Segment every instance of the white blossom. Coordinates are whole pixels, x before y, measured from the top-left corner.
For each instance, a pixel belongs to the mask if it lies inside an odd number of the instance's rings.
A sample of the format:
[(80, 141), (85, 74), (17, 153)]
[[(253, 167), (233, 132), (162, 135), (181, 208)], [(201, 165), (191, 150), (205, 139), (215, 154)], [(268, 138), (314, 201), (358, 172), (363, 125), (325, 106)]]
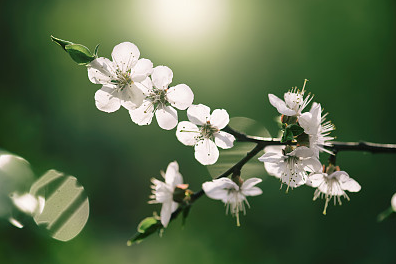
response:
[(396, 193), (395, 193), (392, 198), (391, 200), (391, 204), (393, 211), (395, 211), (396, 213)]
[(335, 129), (333, 124), (329, 121), (325, 121), (326, 114), (322, 116), (322, 109), (320, 104), (314, 102), (309, 112), (304, 113), (299, 117), (298, 122), (303, 129), (304, 127), (304, 132), (309, 135), (309, 144), (311, 149), (313, 150), (316, 157), (319, 157), (319, 153), (324, 151), (332, 154), (332, 152), (324, 148), (332, 144), (328, 141), (334, 140), (334, 137), (329, 136), (330, 132)]
[(11, 193), (10, 197), (15, 206), (21, 211), (27, 214), (32, 215), (36, 212), (40, 214), (41, 214), (44, 208), (45, 202), (45, 201), (44, 197), (40, 196), (36, 197), (28, 193), (27, 193), (20, 195), (16, 193)]
[(102, 88), (95, 93), (95, 103), (98, 109), (105, 112), (113, 112), (119, 109), (121, 105), (128, 110), (134, 109), (140, 106), (143, 102), (144, 97), (141, 83), (151, 74), (153, 65), (151, 61), (147, 59), (139, 59), (140, 52), (135, 44), (128, 42), (124, 42), (115, 46), (111, 54), (113, 62), (103, 56), (92, 61), (88, 66), (88, 77), (91, 82), (97, 84), (103, 84)]
[(361, 187), (354, 179), (350, 178), (348, 174), (344, 171), (339, 171), (338, 166), (336, 171), (334, 171), (334, 166), (330, 165), (326, 172), (320, 172), (312, 173), (309, 177), (310, 181), (308, 185), (316, 188), (313, 199), (314, 200), (321, 196), (321, 198), (325, 198), (325, 205), (324, 209), (323, 214), (326, 214), (327, 207), (330, 200), (334, 197), (334, 204), (335, 206), (337, 201), (341, 206), (341, 196), (349, 201), (349, 198), (345, 191), (354, 192), (360, 191)]
[(258, 178), (251, 178), (243, 182), (241, 186), (240, 186), (230, 179), (228, 178), (220, 178), (212, 181), (203, 183), (202, 187), (205, 193), (209, 198), (217, 200), (221, 200), (226, 206), (226, 212), (230, 211), (232, 215), (236, 217), (238, 226), (240, 225), (239, 218), (239, 212), (242, 211), (246, 214), (245, 202), (249, 208), (250, 207), (248, 202), (245, 196), (256, 196), (262, 194), (262, 190), (254, 185), (261, 182), (262, 180)]
[(172, 129), (177, 126), (178, 119), (177, 112), (174, 107), (180, 110), (185, 110), (192, 104), (194, 96), (190, 88), (185, 84), (180, 84), (169, 88), (170, 83), (172, 82), (173, 74), (172, 70), (164, 65), (155, 67), (151, 76), (152, 78), (152, 82), (149, 77), (142, 83), (143, 85), (142, 89), (145, 97), (141, 106), (136, 109), (129, 111), (132, 121), (139, 125), (146, 125), (150, 124), (155, 113), (158, 124), (161, 128), (168, 130)]
[(221, 131), (229, 122), (229, 116), (226, 110), (222, 109), (215, 109), (210, 115), (210, 108), (204, 105), (200, 104), (190, 106), (187, 111), (187, 115), (190, 121), (183, 121), (178, 124), (176, 135), (179, 141), (188, 146), (195, 146), (195, 157), (202, 165), (210, 165), (215, 163), (220, 155), (217, 147), (225, 149), (233, 147), (233, 142), (235, 141), (235, 137), (227, 132)]
[(288, 185), (286, 192), (288, 191), (289, 187), (294, 188), (298, 187), (306, 183), (308, 178), (307, 171), (315, 172), (321, 170), (321, 164), (319, 160), (313, 155), (313, 151), (306, 147), (302, 146), (298, 147), (289, 153), (285, 153), (284, 149), (278, 149), (281, 151), (272, 152), (268, 152), (259, 158), (259, 162), (260, 161), (265, 163), (265, 167), (269, 174), (281, 179), (281, 182)]
[(165, 183), (154, 178), (151, 180), (153, 184), (152, 186), (152, 195), (149, 197), (154, 200), (149, 201), (149, 203), (162, 203), (161, 213), (160, 214), (161, 222), (164, 227), (167, 227), (171, 217), (171, 215), (178, 207), (178, 203), (173, 200), (173, 196), (176, 186), (183, 184), (183, 180), (182, 176), (179, 171), (179, 164), (175, 161), (169, 164), (165, 173), (161, 172), (162, 177), (165, 179)]
[(277, 109), (280, 114), (288, 116), (297, 116), (301, 115), (302, 110), (307, 106), (312, 99), (312, 96), (308, 95), (304, 100), (304, 95), (305, 91), (303, 86), (303, 88), (301, 91), (296, 88), (292, 89), (286, 93), (284, 95), (284, 101), (272, 94), (268, 95), (270, 103)]

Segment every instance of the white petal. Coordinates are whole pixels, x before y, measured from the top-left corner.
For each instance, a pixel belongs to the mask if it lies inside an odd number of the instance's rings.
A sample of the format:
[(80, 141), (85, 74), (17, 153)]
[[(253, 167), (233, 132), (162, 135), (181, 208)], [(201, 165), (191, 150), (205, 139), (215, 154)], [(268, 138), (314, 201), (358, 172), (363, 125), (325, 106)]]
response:
[(121, 101), (121, 105), (128, 110), (133, 110), (140, 106), (143, 102), (144, 97), (145, 97), (142, 91), (134, 84), (128, 86), (119, 92), (118, 95)]
[(97, 84), (111, 84), (111, 80), (113, 79), (115, 72), (114, 74), (113, 64), (110, 60), (106, 58), (101, 57), (94, 60), (87, 66), (88, 72), (88, 77), (91, 82)]
[(277, 109), (279, 113), (289, 116), (293, 116), (297, 114), (294, 110), (290, 109), (287, 107), (285, 102), (276, 96), (272, 94), (270, 94), (268, 95), (270, 103)]
[(396, 193), (392, 196), (391, 203), (392, 208), (396, 213)]
[(219, 156), (219, 152), (217, 147), (213, 141), (209, 139), (205, 138), (205, 139), (198, 142), (195, 146), (195, 157), (201, 164), (206, 165), (210, 165), (214, 164), (217, 160)]
[(196, 144), (198, 139), (200, 136), (199, 128), (194, 124), (190, 122), (186, 121), (183, 121), (178, 124), (177, 128), (176, 135), (179, 141), (185, 145), (190, 146), (192, 146)]
[(111, 55), (112, 55), (113, 62), (115, 63), (122, 72), (125, 72), (132, 68), (136, 63), (137, 62), (140, 55), (140, 52), (136, 45), (132, 43), (128, 42), (124, 42), (119, 44), (114, 47)]
[(103, 86), (102, 88), (95, 93), (95, 104), (98, 109), (102, 111), (110, 113), (115, 111), (119, 109), (121, 105), (120, 99), (112, 94), (117, 94), (114, 89), (109, 87)]
[(310, 182), (309, 186), (316, 188), (320, 186), (323, 182), (325, 179), (324, 180), (324, 175), (321, 173), (314, 173), (316, 174), (311, 174), (309, 177)]
[(169, 85), (172, 81), (173, 77), (173, 73), (171, 69), (165, 66), (158, 66), (154, 68), (151, 76), (152, 78), (153, 83), (156, 88), (163, 89), (168, 88)]
[(337, 171), (330, 175), (330, 176), (338, 178), (342, 189), (351, 192), (357, 192), (361, 190), (361, 188), (360, 184), (355, 181), (354, 179), (350, 178), (348, 174), (344, 171)]
[(210, 120), (210, 108), (202, 104), (197, 104), (199, 105), (192, 105), (188, 108), (187, 113), (188, 118), (191, 122), (195, 124), (200, 125), (206, 124), (206, 122)]
[(290, 153), (287, 155), (294, 156), (301, 158), (308, 158), (313, 156), (313, 151), (307, 147), (303, 146), (299, 147), (298, 147)]
[(190, 87), (184, 84), (180, 84), (170, 88), (167, 92), (167, 98), (169, 102), (170, 103), (175, 107), (181, 110), (184, 110), (191, 106), (192, 103), (194, 98), (194, 95)]
[(233, 147), (233, 144), (235, 140), (235, 137), (232, 135), (228, 133), (222, 131), (218, 131), (220, 132), (214, 134), (215, 140), (216, 145), (221, 148), (226, 149)]
[(152, 82), (150, 78), (148, 76), (146, 79), (141, 82), (135, 82), (134, 85), (140, 89), (145, 96), (151, 95), (150, 94), (153, 88)]
[(134, 72), (132, 74), (132, 80), (135, 82), (140, 82), (144, 81), (147, 77), (147, 76), (151, 74), (153, 70), (153, 64), (150, 60), (146, 59), (139, 59), (133, 69), (134, 69)]
[(16, 193), (12, 193), (11, 195), (11, 199), (15, 206), (20, 210), (25, 213), (29, 214), (33, 214), (36, 209), (38, 205), (38, 200), (32, 195), (28, 193), (22, 194), (24, 195), (19, 195)]
[(151, 101), (145, 100), (141, 106), (136, 109), (128, 111), (133, 122), (141, 126), (144, 125), (149, 125), (152, 121), (152, 120), (154, 113), (154, 106), (153, 106)]
[(321, 172), (322, 170), (322, 165), (320, 161), (315, 157), (311, 157), (313, 158), (306, 159), (301, 161), (304, 167), (304, 170), (311, 172)]
[(179, 166), (177, 162), (175, 161), (173, 162), (171, 162), (168, 166), (165, 175), (165, 182), (170, 185), (170, 186), (175, 187), (175, 186), (183, 183), (183, 179), (182, 176), (179, 171)]
[(233, 181), (228, 178), (219, 178), (221, 179), (216, 179), (212, 181), (203, 183), (202, 188), (207, 196), (212, 199), (219, 200), (221, 200), (226, 199), (228, 194), (229, 190), (234, 190), (238, 189), (238, 187)]
[(165, 202), (167, 203), (163, 203), (161, 210), (160, 216), (161, 218), (161, 224), (166, 228), (170, 220), (172, 212), (172, 202)]
[(212, 125), (213, 125), (219, 129), (223, 129), (229, 122), (229, 116), (226, 110), (224, 109), (215, 109), (212, 113), (210, 117), (210, 121)]
[(258, 187), (251, 187), (251, 188), (244, 190), (242, 190), (242, 194), (246, 196), (255, 196), (260, 195), (262, 194), (262, 190)]
[(277, 163), (281, 162), (283, 160), (282, 156), (284, 156), (277, 153), (265, 153), (265, 154), (258, 158), (258, 160), (262, 162)]
[(178, 120), (177, 111), (171, 106), (164, 106), (166, 107), (161, 107), (157, 109), (155, 113), (158, 124), (161, 128), (166, 130), (170, 130), (176, 127)]
[(261, 180), (263, 179), (257, 178), (250, 178), (245, 181), (244, 182), (241, 187), (242, 190), (247, 190), (251, 188), (255, 185), (263, 181)]
[(265, 169), (269, 175), (274, 176), (277, 178), (281, 178), (282, 173), (280, 169), (279, 164), (268, 162), (264, 162), (264, 165)]

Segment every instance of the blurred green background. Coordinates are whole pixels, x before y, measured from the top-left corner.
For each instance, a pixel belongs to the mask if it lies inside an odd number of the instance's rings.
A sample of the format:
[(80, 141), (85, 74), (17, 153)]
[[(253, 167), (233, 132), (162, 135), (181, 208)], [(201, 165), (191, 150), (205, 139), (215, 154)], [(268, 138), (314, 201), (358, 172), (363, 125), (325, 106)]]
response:
[[(193, 89), (196, 103), (203, 103), (213, 108), (226, 108), (231, 116), (244, 116), (257, 120), (276, 137), (278, 128), (274, 120), (277, 112), (268, 102), (267, 93), (280, 95), (293, 86), (301, 86), (305, 78), (309, 79), (308, 88), (329, 114), (337, 129), (334, 133), (340, 141), (364, 140), (383, 143), (395, 143), (394, 101), (396, 97), (395, 81), (396, 3), (392, 0), (375, 1), (269, 0), (147, 0), (83, 1), (79, 0), (25, 1), (3, 1), (1, 8), (2, 79), (0, 101), (0, 147), (22, 156), (30, 162), (37, 177), (52, 167), (77, 177), (90, 198), (90, 217), (85, 228), (79, 236), (67, 243), (56, 241), (39, 232), (34, 226), (18, 230), (4, 219), (0, 220), (0, 263), (344, 263), (396, 263), (396, 219), (390, 219), (378, 225), (376, 215), (390, 206), (390, 197), (396, 190), (395, 156), (389, 154), (339, 153), (338, 164), (362, 185), (362, 191), (350, 195), (351, 201), (339, 206), (329, 206), (327, 216), (322, 215), (324, 200), (312, 202), (313, 188), (301, 187), (287, 194), (279, 190), (279, 181), (264, 175), (246, 175), (264, 178), (261, 197), (249, 199), (251, 208), (241, 220), (242, 226), (236, 227), (234, 218), (226, 215), (223, 203), (203, 197), (192, 208), (186, 227), (182, 231), (180, 219), (171, 223), (163, 238), (152, 236), (139, 245), (127, 247), (125, 242), (135, 232), (138, 222), (161, 207), (147, 204), (150, 178), (155, 177), (173, 160), (177, 160), (185, 180), (194, 191), (200, 188), (201, 183), (210, 179), (207, 169), (194, 159), (192, 148), (179, 144), (173, 131), (162, 131), (154, 121), (151, 126), (141, 127), (134, 125), (125, 109), (109, 114), (96, 110), (93, 97), (99, 86), (89, 82), (86, 69), (75, 64), (62, 49), (50, 41), (50, 35), (86, 45), (92, 49), (100, 42), (99, 55), (109, 57), (114, 46), (122, 41), (131, 41), (139, 47), (143, 58), (151, 59), (155, 65), (168, 65), (174, 72), (173, 84), (186, 83)], [(185, 119), (185, 114), (179, 112), (179, 119)]]

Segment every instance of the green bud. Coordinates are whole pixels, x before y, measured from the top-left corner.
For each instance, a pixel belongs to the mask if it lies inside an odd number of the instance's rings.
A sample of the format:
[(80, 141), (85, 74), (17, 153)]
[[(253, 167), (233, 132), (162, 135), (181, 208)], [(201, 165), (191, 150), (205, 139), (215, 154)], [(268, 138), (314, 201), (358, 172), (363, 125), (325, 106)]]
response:
[(80, 44), (76, 44), (72, 42), (64, 40), (51, 36), (51, 40), (53, 41), (62, 47), (62, 49), (66, 51), (71, 57), (74, 61), (80, 65), (85, 65), (97, 58), (97, 54), (99, 45), (95, 46), (95, 50), (93, 55), (90, 50), (85, 46)]
[(59, 45), (66, 51), (65, 47), (67, 46), (65, 45), (68, 45), (75, 44), (69, 41), (63, 40), (55, 37), (51, 35), (51, 40)]
[(147, 217), (140, 222), (137, 229), (138, 232), (131, 238), (127, 241), (127, 245), (130, 246), (135, 243), (139, 243), (144, 239), (150, 235), (157, 231), (161, 231), (162, 225), (160, 221), (154, 217)]

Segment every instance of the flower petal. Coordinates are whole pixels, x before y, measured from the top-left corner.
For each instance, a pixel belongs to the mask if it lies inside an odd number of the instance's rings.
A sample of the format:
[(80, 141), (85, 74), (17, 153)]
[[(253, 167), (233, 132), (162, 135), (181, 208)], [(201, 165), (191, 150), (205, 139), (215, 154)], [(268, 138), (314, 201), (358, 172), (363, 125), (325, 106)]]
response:
[(197, 104), (199, 105), (192, 105), (188, 108), (187, 113), (188, 119), (193, 123), (198, 125), (202, 125), (206, 124), (206, 122), (210, 120), (210, 109), (209, 107), (202, 104)]
[(224, 109), (215, 109), (212, 113), (210, 117), (210, 121), (212, 125), (213, 125), (219, 129), (223, 129), (229, 122), (229, 116), (226, 110)]
[(396, 213), (396, 193), (392, 196), (391, 203), (392, 208)]
[(161, 107), (157, 109), (155, 113), (158, 125), (163, 129), (168, 130), (170, 130), (177, 126), (178, 120), (177, 111), (171, 106), (164, 106), (166, 107)]
[(154, 106), (153, 106), (151, 101), (145, 100), (144, 100), (143, 104), (139, 107), (136, 109), (128, 111), (133, 122), (141, 126), (144, 125), (149, 125), (152, 121), (152, 119), (154, 115)]
[(269, 152), (271, 153), (266, 153), (257, 159), (262, 162), (277, 163), (281, 162), (283, 160), (282, 156), (284, 156), (277, 153), (275, 153)]
[(134, 66), (138, 60), (139, 56), (140, 56), (140, 52), (136, 45), (132, 43), (128, 42), (124, 42), (119, 44), (114, 47), (111, 55), (114, 63), (117, 65), (118, 69), (122, 71), (122, 72), (126, 72)]
[(361, 190), (361, 188), (360, 184), (353, 179), (349, 177), (349, 175), (344, 171), (337, 171), (333, 173), (329, 176), (335, 177), (339, 180), (341, 188), (350, 192), (357, 192)]
[(140, 82), (144, 81), (147, 77), (148, 76), (152, 73), (153, 69), (153, 64), (150, 60), (141, 58), (143, 59), (139, 59), (133, 69), (134, 69), (134, 72), (132, 74), (132, 80), (135, 82)]
[(270, 94), (268, 95), (271, 105), (272, 105), (277, 109), (279, 113), (289, 116), (293, 116), (297, 114), (294, 110), (290, 109), (287, 107), (285, 102), (276, 96), (272, 94)]
[(299, 146), (301, 147), (298, 147), (290, 153), (287, 155), (291, 156), (295, 156), (301, 158), (307, 158), (312, 157), (314, 153), (313, 152), (310, 148), (303, 146)]
[(168, 225), (171, 217), (172, 211), (172, 203), (174, 202), (164, 202), (162, 206), (160, 215), (161, 219), (161, 223), (165, 228)]
[(119, 97), (121, 101), (121, 105), (128, 110), (132, 110), (137, 108), (138, 107), (143, 103), (144, 95), (142, 91), (134, 84), (131, 84), (119, 92), (118, 93), (118, 97)]
[(214, 164), (217, 160), (219, 156), (219, 152), (217, 147), (213, 141), (209, 139), (205, 138), (197, 143), (195, 146), (195, 157), (201, 164), (206, 165), (210, 165)]
[(242, 189), (242, 194), (246, 196), (255, 196), (260, 195), (262, 194), (262, 190), (258, 187), (251, 187), (251, 188), (243, 190)]
[(263, 179), (257, 178), (250, 178), (245, 181), (244, 182), (241, 187), (242, 190), (246, 190), (251, 188), (255, 185), (263, 181), (261, 180)]
[(158, 66), (153, 69), (152, 75), (151, 75), (154, 86), (159, 89), (166, 89), (172, 81), (173, 77), (173, 73), (171, 69), (165, 66)]
[(216, 179), (212, 181), (203, 183), (202, 188), (207, 196), (212, 199), (219, 200), (221, 200), (226, 199), (228, 194), (229, 190), (234, 190), (238, 189), (238, 187), (233, 181), (228, 178), (219, 178), (221, 179)]
[(165, 175), (165, 182), (173, 187), (183, 183), (183, 179), (182, 176), (179, 171), (179, 166), (177, 162), (175, 161), (173, 162), (171, 162), (168, 166)]
[(88, 77), (91, 82), (97, 84), (111, 84), (111, 80), (112, 80), (114, 75), (115, 75), (113, 67), (113, 63), (108, 59), (103, 57), (101, 57), (94, 60), (87, 66), (88, 72)]
[(134, 85), (141, 90), (144, 95), (145, 96), (149, 96), (152, 91), (153, 87), (151, 79), (148, 76), (146, 79), (141, 82), (135, 82)]
[(279, 164), (275, 163), (268, 162), (264, 162), (264, 165), (265, 169), (269, 175), (273, 176), (277, 178), (281, 178), (282, 174), (281, 170), (280, 169)]
[(321, 172), (322, 170), (322, 165), (320, 161), (315, 157), (311, 157), (313, 158), (305, 159), (301, 161), (304, 167), (304, 170), (311, 172)]
[(235, 140), (235, 137), (227, 132), (219, 131), (219, 132), (214, 134), (215, 140), (216, 145), (221, 148), (226, 149), (233, 147), (233, 144)]
[(200, 136), (199, 128), (194, 124), (190, 122), (186, 121), (183, 121), (179, 123), (177, 127), (176, 136), (179, 141), (185, 145), (190, 146), (192, 146), (196, 144), (198, 139)]
[(308, 185), (315, 188), (319, 187), (323, 182), (325, 180), (324, 177), (326, 177), (322, 174), (324, 173), (314, 173), (309, 176), (309, 180), (310, 180)]
[(190, 87), (184, 84), (180, 84), (170, 88), (167, 92), (167, 98), (169, 102), (172, 105), (177, 108), (181, 110), (184, 110), (191, 106), (192, 103), (194, 98), (194, 95)]
[(120, 108), (121, 104), (120, 99), (112, 94), (116, 93), (114, 89), (106, 86), (103, 86), (102, 88), (95, 93), (95, 104), (98, 109), (102, 111), (110, 113), (116, 111)]

